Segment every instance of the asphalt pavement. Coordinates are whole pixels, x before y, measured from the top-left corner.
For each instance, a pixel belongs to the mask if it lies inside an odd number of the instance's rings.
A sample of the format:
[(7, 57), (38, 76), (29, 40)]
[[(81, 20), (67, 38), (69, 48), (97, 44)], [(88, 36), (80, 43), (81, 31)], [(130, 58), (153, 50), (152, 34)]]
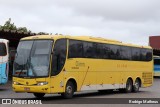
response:
[[(75, 93), (73, 99), (67, 99), (67, 100), (62, 98), (59, 94), (48, 94), (42, 99), (36, 99), (32, 93), (16, 93), (13, 91), (12, 90), (12, 81), (10, 81), (5, 85), (1, 85), (0, 88), (0, 98), (18, 98), (24, 100), (24, 99), (31, 100), (42, 100), (43, 104), (80, 104), (81, 106), (81, 102), (83, 104), (99, 104), (101, 103), (100, 100), (103, 100), (101, 105), (105, 102), (104, 100), (106, 100), (106, 103), (113, 103), (114, 105), (114, 102), (117, 103), (119, 99), (119, 103), (121, 103), (121, 98), (122, 99), (126, 100), (127, 99), (131, 99), (135, 100), (140, 98), (141, 99), (153, 99), (155, 98), (160, 99), (160, 78), (154, 78), (154, 81), (153, 86), (145, 88), (140, 88), (140, 91), (137, 93), (126, 93), (120, 92), (117, 90), (115, 90), (112, 92), (101, 93), (97, 91), (87, 91)], [(122, 105), (122, 104), (118, 104), (118, 105)], [(127, 105), (126, 103), (125, 105)], [(122, 102), (123, 103), (123, 100)], [(97, 102), (99, 103), (96, 103)]]

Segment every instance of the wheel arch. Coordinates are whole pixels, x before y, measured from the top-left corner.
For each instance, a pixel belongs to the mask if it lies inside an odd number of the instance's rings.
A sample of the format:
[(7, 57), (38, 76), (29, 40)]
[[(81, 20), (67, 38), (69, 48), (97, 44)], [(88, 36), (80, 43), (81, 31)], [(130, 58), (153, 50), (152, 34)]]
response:
[(77, 90), (77, 82), (75, 78), (69, 78), (66, 82), (65, 86), (66, 88), (66, 84), (70, 81), (72, 82), (75, 87), (73, 88), (75, 88), (74, 91), (75, 93)]
[(132, 82), (133, 85), (133, 82), (134, 84), (133, 79), (132, 77), (128, 77), (126, 81), (127, 82), (129, 78)]

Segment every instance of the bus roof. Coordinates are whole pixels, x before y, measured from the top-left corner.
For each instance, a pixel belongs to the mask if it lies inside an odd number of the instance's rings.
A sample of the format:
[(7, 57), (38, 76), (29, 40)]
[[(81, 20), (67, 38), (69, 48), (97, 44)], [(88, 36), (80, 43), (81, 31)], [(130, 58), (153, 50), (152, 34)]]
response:
[(0, 42), (4, 42), (5, 43), (10, 42), (6, 39), (1, 39), (0, 37)]
[(154, 55), (154, 57), (153, 55), (154, 59), (160, 59), (160, 56), (158, 56)]
[(126, 43), (123, 43), (120, 41), (109, 39), (107, 39), (99, 37), (85, 36), (76, 36), (62, 35), (37, 35), (35, 36), (31, 36), (20, 39), (23, 40), (40, 39), (53, 39), (57, 40), (55, 39), (65, 38), (77, 40), (80, 40), (94, 42), (105, 43), (119, 45), (127, 46), (136, 47), (143, 48), (147, 48), (151, 49), (151, 47), (149, 46), (143, 46)]

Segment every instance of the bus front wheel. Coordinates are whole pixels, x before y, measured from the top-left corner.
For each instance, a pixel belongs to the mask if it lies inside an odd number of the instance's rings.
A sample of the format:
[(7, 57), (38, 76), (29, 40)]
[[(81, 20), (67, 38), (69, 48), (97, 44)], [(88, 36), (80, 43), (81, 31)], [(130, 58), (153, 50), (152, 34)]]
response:
[(43, 98), (45, 94), (46, 93), (33, 93), (36, 98)]
[(132, 90), (133, 84), (131, 79), (128, 79), (126, 83), (126, 87), (125, 91), (126, 93), (130, 93)]
[(67, 98), (68, 99), (73, 97), (74, 91), (74, 86), (72, 82), (70, 81), (68, 81), (66, 85), (65, 92), (61, 94), (63, 98)]

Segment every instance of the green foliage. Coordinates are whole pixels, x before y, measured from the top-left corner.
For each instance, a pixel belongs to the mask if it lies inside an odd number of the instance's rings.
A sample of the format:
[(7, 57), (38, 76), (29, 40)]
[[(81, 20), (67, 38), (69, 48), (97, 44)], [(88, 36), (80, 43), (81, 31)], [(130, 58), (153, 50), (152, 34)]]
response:
[(16, 29), (18, 30), (16, 31), (24, 32), (28, 32), (27, 28), (25, 27), (20, 27)]
[[(15, 25), (13, 25), (15, 24), (11, 22), (11, 18), (9, 18), (2, 27), (0, 24), (0, 31), (1, 29), (10, 30), (15, 30), (19, 32), (23, 32), (32, 33), (32, 31), (27, 29), (26, 27), (18, 27)], [(49, 35), (49, 33), (43, 32), (40, 32), (36, 34), (40, 35)]]
[(42, 32), (40, 32), (36, 34), (40, 35), (48, 35), (48, 33)]
[(8, 19), (2, 27), (0, 24), (0, 29), (13, 30), (17, 30), (19, 32), (30, 32), (30, 33), (32, 32), (25, 27), (17, 27), (13, 24), (15, 23), (11, 23), (11, 18), (9, 18), (9, 21)]

